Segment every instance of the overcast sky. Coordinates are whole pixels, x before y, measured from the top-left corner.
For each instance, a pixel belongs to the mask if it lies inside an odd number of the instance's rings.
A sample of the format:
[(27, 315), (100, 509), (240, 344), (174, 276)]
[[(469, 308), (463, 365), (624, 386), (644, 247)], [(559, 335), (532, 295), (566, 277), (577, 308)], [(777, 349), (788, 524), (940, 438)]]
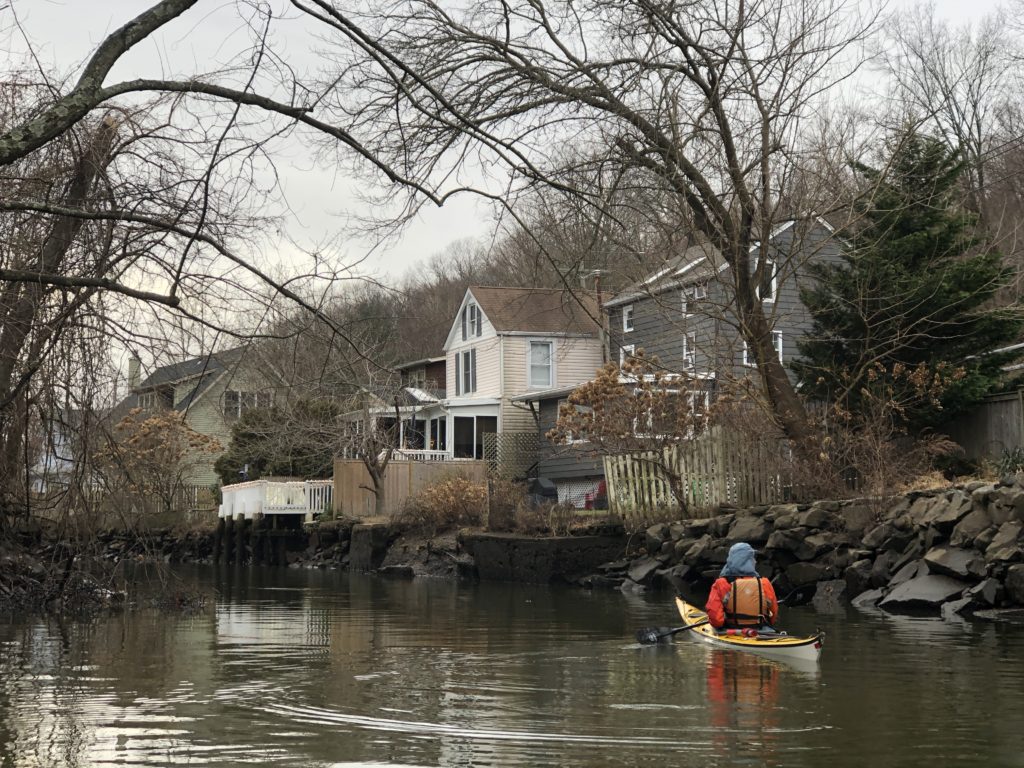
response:
[[(207, 71), (246, 47), (248, 38), (238, 27), (236, 4), (230, 0), (211, 0), (188, 12), (123, 58), (107, 82), (133, 77), (157, 77), (163, 74), (187, 74)], [(149, 0), (6, 0), (12, 5), (43, 66), (65, 73), (85, 59), (105, 35), (153, 3)], [(343, 216), (360, 204), (352, 192), (352, 180), (330, 169), (318, 168), (302, 146), (290, 146), (277, 163), (287, 196), (296, 216), (289, 230), (311, 247), (344, 227)], [(365, 264), (374, 274), (396, 276), (458, 238), (486, 235), (490, 225), (490, 212), (465, 196), (440, 209), (432, 208), (407, 230), (401, 240), (369, 257)], [(291, 61), (303, 66), (313, 66), (312, 50), (318, 45), (309, 33), (309, 27), (291, 12), (292, 19), (279, 22), (275, 32), (276, 46)], [(936, 8), (950, 21), (965, 22), (997, 7), (997, 0), (935, 0)], [(344, 255), (353, 260), (365, 256), (368, 244), (351, 239), (344, 240)], [(24, 51), (24, 45), (6, 23), (7, 37), (1, 41), (13, 58)], [(892, 8), (913, 7), (917, 0), (890, 0)], [(11, 12), (0, 3), (0, 19)], [(286, 3), (276, 0), (272, 3), (284, 10)]]

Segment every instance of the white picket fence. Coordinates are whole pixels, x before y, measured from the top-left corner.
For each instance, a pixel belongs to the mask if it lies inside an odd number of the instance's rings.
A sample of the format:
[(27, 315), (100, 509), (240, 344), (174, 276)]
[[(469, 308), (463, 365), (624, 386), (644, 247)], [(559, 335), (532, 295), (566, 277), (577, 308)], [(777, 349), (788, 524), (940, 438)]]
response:
[(314, 514), (328, 512), (332, 509), (333, 497), (333, 480), (279, 481), (256, 480), (221, 487), (222, 501), (218, 514), (220, 518), (238, 518), (251, 519), (259, 515), (303, 515), (307, 521), (312, 521)]

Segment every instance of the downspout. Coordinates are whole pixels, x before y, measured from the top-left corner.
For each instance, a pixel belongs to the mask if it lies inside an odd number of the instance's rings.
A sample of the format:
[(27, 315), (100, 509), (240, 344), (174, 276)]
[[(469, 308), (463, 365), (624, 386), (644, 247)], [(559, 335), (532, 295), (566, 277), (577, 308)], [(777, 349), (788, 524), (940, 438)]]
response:
[(498, 333), (499, 351), (499, 409), (497, 423), (497, 430), (499, 434), (503, 431), (503, 420), (505, 393), (504, 368), (504, 335)]

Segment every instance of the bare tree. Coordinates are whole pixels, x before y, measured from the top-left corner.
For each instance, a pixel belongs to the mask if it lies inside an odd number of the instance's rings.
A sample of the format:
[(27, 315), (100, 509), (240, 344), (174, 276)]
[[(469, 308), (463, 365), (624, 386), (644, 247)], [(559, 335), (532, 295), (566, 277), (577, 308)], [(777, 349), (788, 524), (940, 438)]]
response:
[(966, 206), (977, 214), (984, 226), (998, 230), (1002, 211), (994, 207), (991, 168), (1001, 155), (1022, 144), (1019, 130), (1008, 134), (1002, 130), (1002, 123), (1011, 118), (1020, 93), (1020, 44), (1011, 32), (1007, 14), (1000, 9), (971, 23), (955, 27), (939, 18), (934, 3), (921, 3), (896, 17), (887, 27), (888, 33), (879, 43), (880, 58), (894, 85), (894, 97), (898, 105), (895, 116), (899, 122), (913, 116), (934, 128), (950, 148), (960, 152), (965, 161)]
[[(741, 331), (756, 358), (763, 388), (780, 423), (791, 437), (806, 442), (813, 434), (803, 407), (772, 348), (770, 325), (756, 294), (767, 262), (753, 247), (794, 211), (785, 191), (800, 157), (802, 124), (824, 92), (844, 78), (839, 64), (868, 33), (877, 19), (873, 12), (860, 15), (840, 0), (790, 2), (689, 0), (669, 4), (647, 0), (479, 2), (461, 9), (428, 0), (374, 5), (361, 16), (330, 0), (293, 0), (294, 5), (322, 22), (338, 42), (345, 66), (326, 72), (324, 106), (334, 114), (354, 115), (373, 157), (387, 160), (408, 180), (453, 179), (439, 196), (482, 184), (489, 174), (499, 178), (485, 193), (501, 197), (514, 217), (515, 192), (542, 183), (600, 207), (603, 200), (565, 175), (566, 144), (585, 149), (573, 152), (576, 162), (617, 167), (678, 200), (696, 234), (719, 249), (731, 269), (735, 309)], [(350, 51), (352, 42), (363, 51), (362, 59)], [(402, 130), (387, 130), (398, 119)]]

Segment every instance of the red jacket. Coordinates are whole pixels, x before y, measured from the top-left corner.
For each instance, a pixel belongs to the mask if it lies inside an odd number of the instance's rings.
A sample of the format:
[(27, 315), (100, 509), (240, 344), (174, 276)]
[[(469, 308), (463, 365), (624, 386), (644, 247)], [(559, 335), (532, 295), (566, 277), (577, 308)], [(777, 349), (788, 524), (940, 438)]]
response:
[[(727, 579), (720, 577), (713, 583), (705, 609), (711, 625), (716, 628), (722, 628), (726, 623), (725, 600), (731, 589), (731, 584)], [(764, 600), (768, 608), (766, 620), (769, 624), (773, 624), (778, 620), (779, 610), (778, 601), (772, 585), (766, 577), (760, 577), (761, 587)]]

